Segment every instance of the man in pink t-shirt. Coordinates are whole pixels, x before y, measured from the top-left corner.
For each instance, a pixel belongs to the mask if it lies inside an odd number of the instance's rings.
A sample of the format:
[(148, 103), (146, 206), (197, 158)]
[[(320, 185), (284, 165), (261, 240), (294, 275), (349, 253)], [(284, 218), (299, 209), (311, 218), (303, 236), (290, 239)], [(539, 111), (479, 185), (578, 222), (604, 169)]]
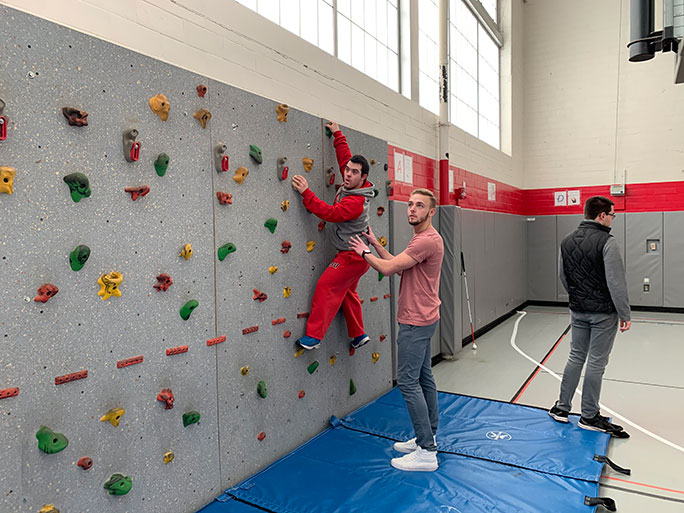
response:
[(395, 257), (382, 247), (370, 229), (365, 237), (375, 249), (379, 257), (374, 256), (357, 234), (350, 241), (350, 247), (374, 268), (386, 276), (401, 272), (397, 319), (400, 327), (397, 339), (398, 357), (397, 381), (408, 408), (417, 438), (394, 444), (394, 450), (408, 454), (391, 460), (392, 466), (400, 470), (413, 471), (433, 471), (438, 469), (436, 441), (435, 437), (438, 425), (438, 405), (437, 392), (431, 367), (431, 342), (439, 317), (439, 289), (441, 268), (444, 251), (442, 238), (432, 226), (432, 218), (436, 212), (436, 200), (431, 191), (424, 189), (416, 189), (411, 193), (408, 204), (408, 223), (413, 226), (414, 234), (406, 250)]

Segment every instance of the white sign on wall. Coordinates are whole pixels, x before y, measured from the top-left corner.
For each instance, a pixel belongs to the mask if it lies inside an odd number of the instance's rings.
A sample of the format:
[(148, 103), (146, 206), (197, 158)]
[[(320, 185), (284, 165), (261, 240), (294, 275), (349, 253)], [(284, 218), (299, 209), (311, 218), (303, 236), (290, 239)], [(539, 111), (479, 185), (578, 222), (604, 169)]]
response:
[(411, 156), (405, 154), (404, 159), (404, 180), (406, 183), (413, 184), (413, 177), (412, 168), (413, 160)]
[(488, 182), (488, 200), (491, 201), (496, 201), (496, 184), (491, 182)]
[(405, 174), (404, 173), (404, 155), (399, 153), (396, 150), (394, 153), (394, 165), (395, 181), (399, 182), (403, 182)]
[(454, 189), (454, 177), (453, 170), (451, 169), (449, 169), (448, 188), (449, 192), (452, 192)]
[(574, 190), (572, 191), (568, 191), (567, 195), (568, 197), (568, 205), (580, 205), (580, 191), (578, 190)]
[(567, 192), (565, 191), (559, 191), (554, 193), (554, 206), (566, 206), (567, 204)]

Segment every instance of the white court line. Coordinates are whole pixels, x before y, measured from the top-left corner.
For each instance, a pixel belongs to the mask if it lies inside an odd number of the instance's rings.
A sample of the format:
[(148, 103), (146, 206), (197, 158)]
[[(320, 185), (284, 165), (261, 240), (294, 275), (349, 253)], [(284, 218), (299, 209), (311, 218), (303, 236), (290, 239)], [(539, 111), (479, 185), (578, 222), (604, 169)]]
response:
[[(614, 411), (599, 403), (600, 408), (609, 413), (612, 417), (616, 418), (640, 431), (646, 435), (671, 447), (672, 448), (684, 453), (684, 447), (678, 445), (656, 434), (649, 431)], [(519, 311), (520, 317), (516, 320), (510, 340), (511, 345), (519, 354), (547, 372), (560, 382), (562, 381), (562, 378), (544, 365), (538, 362), (525, 353), (517, 346), (516, 341), (519, 323), (528, 312)], [(581, 396), (581, 392), (578, 388), (575, 393)]]

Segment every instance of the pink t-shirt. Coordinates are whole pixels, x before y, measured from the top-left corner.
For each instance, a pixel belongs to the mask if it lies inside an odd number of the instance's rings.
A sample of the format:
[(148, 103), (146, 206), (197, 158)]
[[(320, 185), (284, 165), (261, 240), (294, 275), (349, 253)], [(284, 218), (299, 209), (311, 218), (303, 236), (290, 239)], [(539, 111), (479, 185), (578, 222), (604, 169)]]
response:
[(405, 252), (418, 263), (402, 272), (399, 294), (397, 321), (402, 324), (408, 324), (418, 326), (428, 326), (439, 320), (439, 307), (441, 303), (439, 296), (440, 276), (444, 250), (442, 236), (431, 226), (425, 230), (413, 236)]

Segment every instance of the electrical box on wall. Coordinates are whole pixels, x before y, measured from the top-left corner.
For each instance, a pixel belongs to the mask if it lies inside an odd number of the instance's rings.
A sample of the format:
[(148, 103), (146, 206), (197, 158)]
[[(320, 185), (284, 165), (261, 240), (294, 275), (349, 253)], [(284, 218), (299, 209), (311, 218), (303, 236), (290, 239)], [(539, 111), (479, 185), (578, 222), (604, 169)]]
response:
[(611, 197), (612, 196), (624, 196), (625, 194), (625, 185), (623, 184), (619, 184), (617, 185), (611, 185), (610, 190)]

